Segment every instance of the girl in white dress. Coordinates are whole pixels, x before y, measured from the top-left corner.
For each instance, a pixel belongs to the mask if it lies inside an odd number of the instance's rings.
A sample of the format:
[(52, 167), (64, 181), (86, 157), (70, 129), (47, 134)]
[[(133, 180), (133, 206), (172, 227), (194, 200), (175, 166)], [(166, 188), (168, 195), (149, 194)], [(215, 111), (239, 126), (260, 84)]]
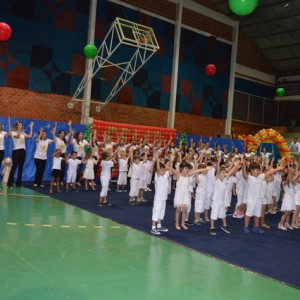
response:
[(283, 230), (292, 229), (294, 228), (290, 226), (289, 221), (292, 210), (294, 210), (295, 209), (294, 190), (293, 176), (295, 175), (290, 169), (285, 179), (282, 184), (283, 186), (284, 194), (282, 202), (281, 210), (283, 213), (279, 224), (278, 225), (278, 229)]
[(299, 222), (300, 204), (300, 179), (299, 175), (300, 175), (298, 167), (298, 164), (297, 164), (295, 177), (297, 178), (295, 182), (294, 189), (294, 194), (295, 206), (296, 208), (293, 215), (292, 222), (291, 226), (296, 229), (299, 229)]
[[(199, 173), (206, 172), (210, 169), (208, 167), (201, 169), (194, 169), (193, 171), (191, 165), (186, 162), (182, 162), (179, 167), (180, 171), (173, 170), (176, 176), (177, 183), (176, 188), (174, 200), (174, 207), (176, 208), (175, 215), (175, 228), (178, 230), (183, 229), (187, 230), (189, 228), (185, 224), (187, 213), (187, 209), (190, 204), (191, 199), (189, 191), (189, 177)], [(179, 224), (180, 214), (182, 214), (181, 219), (181, 227)]]
[(88, 183), (90, 180), (91, 184), (92, 190), (95, 191), (95, 183), (94, 178), (95, 180), (95, 175), (94, 168), (96, 164), (97, 166), (98, 161), (99, 160), (94, 158), (94, 153), (93, 149), (91, 149), (83, 160), (83, 162), (86, 166), (84, 172), (83, 177), (85, 181), (85, 190), (88, 191)]

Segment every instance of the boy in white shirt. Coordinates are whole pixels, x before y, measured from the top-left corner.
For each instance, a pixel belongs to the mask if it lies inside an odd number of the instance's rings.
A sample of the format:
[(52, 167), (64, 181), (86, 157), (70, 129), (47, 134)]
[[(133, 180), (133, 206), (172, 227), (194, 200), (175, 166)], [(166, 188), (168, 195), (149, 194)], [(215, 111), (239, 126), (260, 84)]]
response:
[(102, 156), (101, 167), (102, 169), (100, 177), (102, 189), (100, 193), (100, 199), (98, 205), (99, 206), (103, 206), (110, 207), (111, 205), (107, 200), (107, 196), (109, 184), (109, 182), (111, 178), (111, 170), (116, 162), (115, 157), (116, 156), (112, 157), (112, 153), (113, 152), (109, 151), (108, 152), (104, 152)]
[(76, 187), (76, 181), (77, 171), (78, 165), (82, 163), (82, 161), (77, 158), (77, 153), (76, 151), (72, 151), (68, 160), (67, 159), (68, 168), (67, 175), (66, 188), (66, 192), (68, 192), (70, 183), (71, 184), (73, 192), (77, 192)]
[(250, 174), (247, 174), (245, 160), (243, 160), (243, 165), (242, 170), (244, 179), (247, 180), (248, 186), (248, 190), (246, 198), (247, 204), (247, 209), (245, 215), (245, 222), (244, 233), (249, 234), (250, 232), (249, 223), (250, 225), (250, 218), (254, 216), (254, 226), (252, 230), (255, 233), (262, 234), (265, 232), (259, 227), (261, 214), (262, 204), (262, 181), (266, 179), (264, 178), (278, 171), (283, 169), (283, 159), (281, 164), (275, 169), (271, 168), (266, 172), (262, 174), (260, 165), (256, 163), (250, 163)]
[(143, 164), (144, 163), (140, 161), (140, 156), (136, 155), (134, 157), (133, 153), (133, 149), (131, 149), (130, 152), (131, 172), (130, 190), (129, 197), (130, 197), (129, 202), (130, 205), (141, 204), (138, 200), (140, 184), (140, 182), (141, 164)]
[(117, 192), (126, 192), (128, 191), (124, 188), (127, 184), (127, 179), (128, 163), (129, 157), (126, 156), (126, 152), (125, 151), (121, 151), (123, 152), (119, 153), (118, 162), (118, 170), (119, 174), (118, 175), (117, 188)]

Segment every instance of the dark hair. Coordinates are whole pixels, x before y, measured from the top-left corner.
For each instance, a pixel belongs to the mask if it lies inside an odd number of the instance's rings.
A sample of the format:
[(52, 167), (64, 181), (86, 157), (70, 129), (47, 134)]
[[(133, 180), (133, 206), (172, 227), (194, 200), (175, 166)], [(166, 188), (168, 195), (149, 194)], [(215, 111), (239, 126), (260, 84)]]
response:
[(187, 162), (183, 161), (185, 162), (181, 162), (179, 167), (180, 169), (181, 170), (186, 167), (189, 169), (192, 169), (192, 165)]
[(77, 154), (77, 151), (71, 151), (70, 155)]
[(256, 169), (260, 169), (259, 170), (261, 169), (260, 164), (256, 163), (251, 163), (249, 167), (250, 171), (252, 171)]
[[(67, 141), (65, 137), (61, 140), (66, 144), (67, 144)], [(57, 133), (61, 134), (63, 131), (66, 137), (66, 134), (64, 130), (61, 130)]]
[(80, 131), (76, 132), (76, 133), (74, 137), (77, 143), (78, 145), (80, 141), (79, 138), (80, 133), (81, 133), (83, 132)]

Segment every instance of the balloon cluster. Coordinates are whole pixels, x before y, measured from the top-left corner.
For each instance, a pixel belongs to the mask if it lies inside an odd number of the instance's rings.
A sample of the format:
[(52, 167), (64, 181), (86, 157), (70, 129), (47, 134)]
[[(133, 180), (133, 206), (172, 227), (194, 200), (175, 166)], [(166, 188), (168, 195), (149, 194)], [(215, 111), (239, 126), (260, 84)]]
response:
[(270, 140), (274, 143), (276, 144), (281, 156), (285, 158), (285, 161), (291, 161), (291, 154), (288, 145), (286, 141), (280, 133), (271, 128), (269, 129), (262, 129), (253, 136), (254, 135), (239, 135), (238, 139), (242, 139), (245, 141), (246, 147), (247, 148), (249, 148), (252, 152), (256, 152), (257, 149), (262, 142), (266, 140)]
[(186, 133), (182, 133), (182, 135), (181, 133), (179, 138), (181, 145), (189, 144), (188, 143), (187, 134)]
[[(89, 143), (91, 135), (93, 132), (92, 123), (89, 123), (88, 125), (87, 123), (84, 134), (84, 139), (88, 141)], [(89, 146), (85, 146), (85, 152), (86, 156), (87, 154), (90, 149), (90, 147)]]

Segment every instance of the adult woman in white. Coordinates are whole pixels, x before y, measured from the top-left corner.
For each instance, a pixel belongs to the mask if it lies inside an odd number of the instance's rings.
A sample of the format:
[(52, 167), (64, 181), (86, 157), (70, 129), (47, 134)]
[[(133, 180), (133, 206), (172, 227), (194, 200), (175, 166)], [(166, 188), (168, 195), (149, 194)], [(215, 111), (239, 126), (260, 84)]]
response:
[(3, 125), (1, 121), (0, 124), (0, 167), (5, 155), (5, 148), (4, 141), (5, 137), (9, 136), (11, 133), (10, 122), (10, 118), (8, 118), (8, 132), (4, 131), (3, 130)]
[(47, 159), (48, 145), (54, 143), (56, 128), (56, 124), (55, 122), (55, 126), (52, 131), (53, 140), (49, 139), (47, 139), (47, 135), (45, 130), (42, 128), (40, 129), (39, 134), (36, 140), (36, 150), (34, 156), (34, 160), (36, 168), (36, 172), (35, 176), (34, 187), (43, 187), (42, 182), (43, 177), (46, 165)]
[[(67, 144), (70, 139), (72, 139), (73, 132), (71, 126), (72, 126), (72, 122), (70, 121), (68, 122), (69, 130), (68, 135), (64, 130), (60, 130), (58, 133), (58, 137), (55, 136), (54, 138), (55, 146), (55, 150), (61, 150), (61, 154), (63, 158), (67, 158), (66, 157), (67, 152)], [(61, 173), (60, 184), (63, 185), (63, 181), (66, 169), (66, 160), (64, 159), (61, 162)]]
[[(74, 135), (74, 138), (70, 140), (70, 144), (73, 146), (73, 150), (77, 152), (77, 159), (81, 160), (84, 158), (85, 154), (85, 146), (91, 146), (91, 142), (85, 141), (83, 132), (79, 131)], [(79, 164), (77, 170), (77, 175), (76, 182), (79, 186), (81, 185), (80, 182), (79, 182), (83, 174), (83, 164)], [(90, 141), (92, 140), (91, 134), (90, 139)]]
[(34, 123), (32, 121), (29, 126), (30, 128), (30, 133), (26, 134), (23, 129), (23, 125), (22, 122), (17, 121), (14, 126), (13, 130), (11, 133), (12, 138), (13, 142), (12, 161), (12, 167), (7, 184), (7, 188), (12, 188), (14, 181), (14, 175), (17, 168), (18, 168), (18, 172), (16, 184), (17, 187), (22, 187), (22, 182), (23, 168), (25, 161), (26, 155), (25, 138), (31, 138), (32, 136)]

